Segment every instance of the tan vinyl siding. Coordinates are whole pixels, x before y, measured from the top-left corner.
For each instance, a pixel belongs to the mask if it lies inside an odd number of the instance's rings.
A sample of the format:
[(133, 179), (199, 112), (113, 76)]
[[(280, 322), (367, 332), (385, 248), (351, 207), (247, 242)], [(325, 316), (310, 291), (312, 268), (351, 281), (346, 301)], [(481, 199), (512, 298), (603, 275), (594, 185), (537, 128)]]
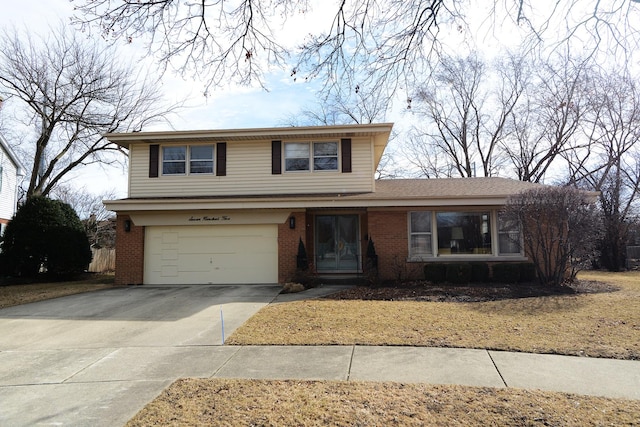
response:
[(2, 174), (0, 184), (0, 219), (10, 220), (16, 211), (16, 203), (17, 169), (0, 147), (0, 171)]
[(373, 190), (373, 143), (371, 138), (352, 138), (352, 173), (343, 173), (339, 171), (305, 172), (289, 172), (283, 171), (281, 175), (271, 175), (271, 141), (233, 141), (227, 143), (226, 176), (204, 175), (182, 176), (160, 176), (156, 178), (149, 178), (149, 146), (145, 144), (132, 144), (130, 151), (130, 174), (129, 197), (135, 198), (144, 197), (179, 197), (290, 194), (307, 194), (369, 192)]

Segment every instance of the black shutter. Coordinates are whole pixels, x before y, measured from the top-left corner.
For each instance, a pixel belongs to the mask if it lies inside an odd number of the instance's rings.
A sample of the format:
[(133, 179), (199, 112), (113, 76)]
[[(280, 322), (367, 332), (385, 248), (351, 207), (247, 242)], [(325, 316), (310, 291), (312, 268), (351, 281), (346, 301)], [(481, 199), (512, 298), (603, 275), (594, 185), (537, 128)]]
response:
[(351, 139), (341, 139), (341, 145), (342, 167), (342, 173), (352, 173), (352, 160)]
[(226, 176), (226, 142), (221, 142), (216, 144), (216, 176)]
[(272, 174), (282, 174), (282, 162), (281, 158), (282, 154), (282, 145), (281, 141), (272, 141)]
[(159, 144), (154, 144), (149, 146), (149, 178), (157, 178), (159, 174)]

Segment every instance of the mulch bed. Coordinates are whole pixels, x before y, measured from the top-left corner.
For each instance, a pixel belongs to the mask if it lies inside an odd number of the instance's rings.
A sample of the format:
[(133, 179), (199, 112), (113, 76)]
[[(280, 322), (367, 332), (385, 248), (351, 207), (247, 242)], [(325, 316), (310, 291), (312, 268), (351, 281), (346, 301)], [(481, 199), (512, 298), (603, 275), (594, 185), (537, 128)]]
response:
[(438, 284), (432, 284), (428, 282), (413, 282), (397, 286), (370, 287), (360, 286), (341, 291), (325, 297), (326, 299), (349, 300), (415, 301), (454, 302), (478, 302), (533, 297), (600, 293), (617, 291), (621, 288), (602, 282), (583, 280), (579, 280), (559, 287), (543, 286), (537, 283), (501, 284), (473, 284), (466, 286), (458, 286)]

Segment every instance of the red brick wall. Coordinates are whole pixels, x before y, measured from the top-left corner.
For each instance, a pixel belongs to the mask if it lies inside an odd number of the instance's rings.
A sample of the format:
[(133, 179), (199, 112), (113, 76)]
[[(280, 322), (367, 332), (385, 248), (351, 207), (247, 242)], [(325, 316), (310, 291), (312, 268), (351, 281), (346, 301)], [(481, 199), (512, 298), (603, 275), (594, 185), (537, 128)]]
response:
[[(305, 212), (297, 212), (291, 214), (284, 224), (278, 224), (278, 279), (280, 283), (292, 281), (296, 272), (299, 240), (302, 239), (309, 257), (309, 246), (306, 242), (306, 216)], [(295, 217), (295, 229), (289, 227), (289, 217)]]
[(142, 226), (135, 226), (132, 221), (129, 233), (125, 231), (125, 221), (130, 221), (129, 215), (117, 215), (116, 226), (116, 266), (115, 283), (121, 285), (138, 285), (143, 283), (144, 261), (144, 236), (145, 228)]
[(404, 280), (420, 278), (423, 263), (408, 263), (408, 235), (407, 212), (401, 211), (370, 211), (368, 214), (368, 228), (367, 233), (369, 238), (373, 241), (378, 257), (378, 269), (379, 279), (383, 281), (392, 281), (400, 278)]

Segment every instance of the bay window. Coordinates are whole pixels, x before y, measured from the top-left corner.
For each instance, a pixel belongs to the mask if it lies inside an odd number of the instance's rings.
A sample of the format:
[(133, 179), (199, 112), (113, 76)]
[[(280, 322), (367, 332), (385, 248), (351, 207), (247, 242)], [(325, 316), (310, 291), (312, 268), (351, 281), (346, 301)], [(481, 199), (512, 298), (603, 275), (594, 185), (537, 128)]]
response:
[(522, 255), (520, 240), (520, 230), (519, 225), (501, 218), (496, 210), (460, 211), (417, 211), (409, 212), (409, 259), (417, 261), (440, 256), (455, 256), (459, 255), (468, 256), (517, 256)]
[(498, 246), (500, 255), (507, 255), (520, 254), (521, 252), (520, 238), (521, 234), (519, 225), (517, 221), (505, 218), (499, 215), (498, 216)]
[(432, 216), (430, 211), (419, 211), (410, 213), (410, 257), (417, 259), (432, 256), (432, 241), (431, 228)]
[(437, 212), (438, 254), (491, 254), (491, 239), (490, 212)]

